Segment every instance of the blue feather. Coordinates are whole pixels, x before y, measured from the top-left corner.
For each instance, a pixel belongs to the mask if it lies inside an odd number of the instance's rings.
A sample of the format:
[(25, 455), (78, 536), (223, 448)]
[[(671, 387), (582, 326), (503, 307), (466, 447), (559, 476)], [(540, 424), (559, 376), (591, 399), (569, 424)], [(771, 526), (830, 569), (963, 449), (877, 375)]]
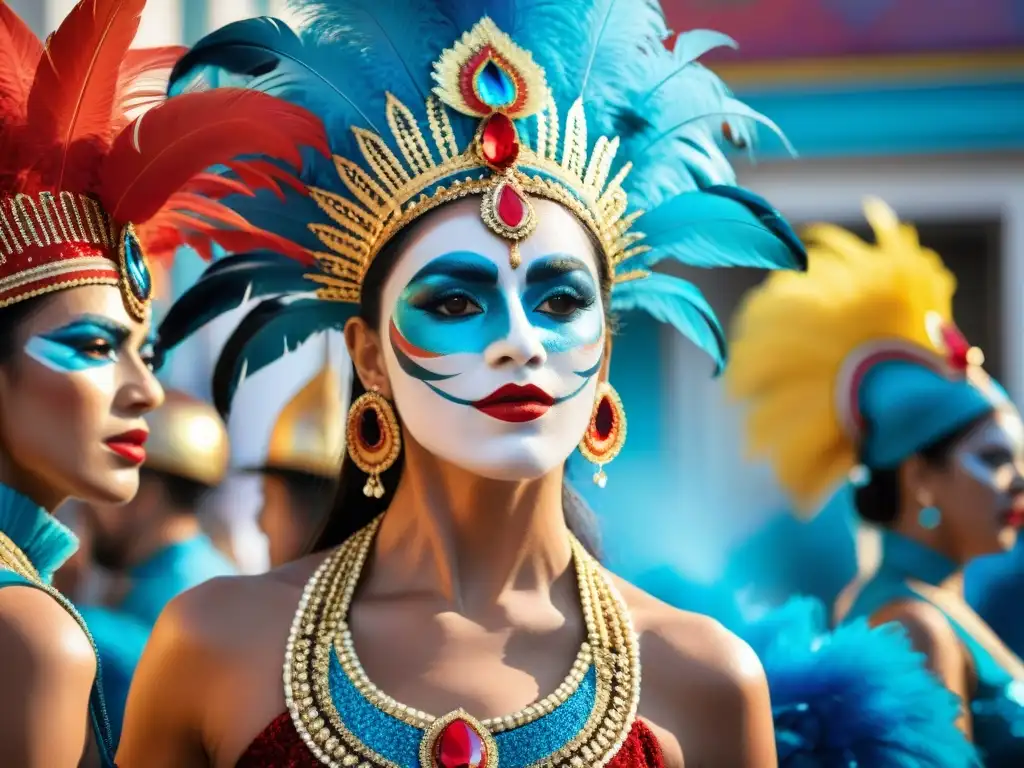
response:
[(714, 359), (716, 374), (722, 371), (726, 358), (726, 342), (725, 335), (712, 309), (697, 287), (680, 278), (658, 273), (651, 273), (645, 277), (613, 285), (611, 305), (614, 312), (622, 312), (634, 310), (644, 311), (660, 322), (670, 324)]
[(959, 699), (941, 685), (925, 665), (923, 656), (914, 650), (904, 632), (895, 624), (872, 629), (865, 622), (848, 624), (829, 632), (822, 603), (812, 599), (796, 598), (740, 632), (760, 657), (768, 679), (775, 718), (777, 746), (780, 768), (964, 768), (978, 764), (976, 752), (955, 725), (959, 712)]
[[(283, 21), (268, 16), (231, 23), (201, 39), (174, 67), (169, 84), (169, 93), (173, 95), (188, 87), (196, 77), (220, 71), (234, 76), (233, 84), (238, 84), (238, 78), (247, 78), (245, 85), (304, 105), (316, 112), (328, 125), (342, 121), (349, 125), (360, 125), (380, 133), (380, 128), (367, 113), (367, 102), (379, 101), (383, 105), (383, 97), (379, 90), (371, 86), (360, 71), (350, 66), (331, 49), (302, 41)], [(355, 63), (361, 65), (361, 57)]]
[(375, 89), (382, 91), (381, 84), (387, 82), (387, 89), (412, 109), (423, 107), (432, 88), (432, 66), (441, 51), (451, 45), (457, 38), (456, 26), (438, 10), (433, 2), (411, 3), (406, 0), (296, 0), (292, 5), (310, 21), (303, 37), (329, 46), (334, 50), (347, 49), (360, 55), (363, 61), (362, 72)]
[(649, 269), (662, 260), (672, 258), (690, 266), (709, 268), (718, 267), (753, 267), (767, 269), (802, 269), (806, 267), (806, 253), (802, 244), (782, 218), (761, 199), (748, 192), (735, 193), (736, 187), (712, 187), (703, 191), (684, 193), (641, 216), (634, 227), (645, 234), (644, 242), (651, 250), (623, 261), (618, 268), (623, 272), (638, 268)]
[(279, 254), (262, 252), (232, 255), (214, 262), (195, 283), (174, 302), (161, 322), (157, 332), (157, 355), (162, 358), (184, 340), (219, 316), (237, 307), (247, 299), (266, 295), (311, 291), (316, 285), (305, 277), (306, 270), (301, 264)]
[(314, 298), (293, 295), (267, 299), (254, 307), (243, 319), (225, 344), (215, 367), (212, 385), (214, 404), (223, 417), (227, 418), (235, 392), (244, 378), (270, 365), (305, 342), (316, 333), (332, 329), (341, 330), (347, 321), (357, 311), (353, 305), (324, 301)]

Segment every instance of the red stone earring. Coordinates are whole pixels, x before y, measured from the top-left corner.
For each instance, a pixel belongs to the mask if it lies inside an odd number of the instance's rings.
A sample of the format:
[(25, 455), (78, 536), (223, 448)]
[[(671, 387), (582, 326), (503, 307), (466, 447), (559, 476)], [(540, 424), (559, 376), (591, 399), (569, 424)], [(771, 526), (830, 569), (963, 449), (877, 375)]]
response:
[(382, 498), (384, 489), (379, 476), (392, 466), (397, 459), (401, 448), (401, 433), (394, 410), (389, 402), (374, 388), (362, 395), (353, 402), (349, 410), (346, 434), (346, 443), (348, 455), (359, 468), (369, 475), (362, 492), (369, 497)]
[(582, 455), (597, 466), (597, 470), (593, 477), (594, 482), (603, 489), (606, 485), (607, 477), (603, 467), (615, 458), (622, 449), (626, 439), (627, 425), (623, 404), (618, 394), (610, 384), (603, 383), (599, 386), (597, 398), (589, 425), (579, 445)]

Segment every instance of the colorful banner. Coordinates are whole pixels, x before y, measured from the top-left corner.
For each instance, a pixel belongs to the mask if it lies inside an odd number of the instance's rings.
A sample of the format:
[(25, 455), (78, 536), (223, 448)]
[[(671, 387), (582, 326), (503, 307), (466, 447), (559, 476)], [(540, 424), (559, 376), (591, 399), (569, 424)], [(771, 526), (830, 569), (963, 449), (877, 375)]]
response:
[(701, 28), (714, 29), (733, 36), (740, 45), (740, 52), (715, 53), (708, 61), (748, 62), (785, 59), (912, 54), (961, 53), (1024, 47), (1024, 0), (662, 0), (671, 26), (675, 30)]

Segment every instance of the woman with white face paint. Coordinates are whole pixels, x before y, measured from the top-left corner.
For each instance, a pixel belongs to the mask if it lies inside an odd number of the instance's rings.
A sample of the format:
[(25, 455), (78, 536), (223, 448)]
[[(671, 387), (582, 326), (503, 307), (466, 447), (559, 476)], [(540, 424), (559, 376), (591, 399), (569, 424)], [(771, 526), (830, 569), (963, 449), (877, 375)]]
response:
[[(749, 647), (708, 618), (674, 610), (609, 574), (579, 543), (567, 526), (563, 465), (576, 448), (594, 463), (598, 486), (626, 437), (625, 413), (608, 380), (611, 315), (641, 309), (673, 325), (724, 363), (724, 341), (712, 311), (691, 284), (652, 269), (663, 260), (706, 266), (803, 267), (803, 246), (768, 203), (735, 186), (718, 140), (750, 141), (753, 114), (693, 59), (725, 39), (706, 31), (679, 36), (670, 54), (662, 12), (653, 2), (365, 2), (308, 2), (309, 25), (300, 40), (280, 21), (261, 19), (235, 23), (200, 42), (176, 67), (172, 92), (202, 90), (226, 81), (272, 90), (317, 110), (331, 128), (334, 161), (305, 166), (299, 192), (231, 200), (237, 211), (310, 250), (303, 264), (269, 254), (238, 254), (215, 264), (170, 311), (159, 332), (165, 348), (247, 297), (268, 296), (232, 334), (213, 379), (216, 404), (226, 413), (237, 383), (322, 328), (343, 327), (355, 372), (337, 505), (311, 556), (263, 576), (209, 584), (176, 601), (160, 620), (134, 682), (118, 763), (122, 766), (420, 766), (434, 768), (558, 766), (769, 768), (777, 763), (772, 713), (763, 669)], [(787, 756), (806, 765), (819, 711), (804, 699), (780, 713), (795, 737), (778, 739)]]
[[(217, 239), (227, 211), (210, 198), (198, 201), (206, 220), (194, 218), (197, 186), (209, 192), (218, 186), (201, 172), (243, 153), (298, 153), (298, 144), (323, 142), (322, 128), (307, 112), (263, 94), (238, 91), (187, 97), (168, 107), (152, 90), (183, 50), (179, 48), (130, 50), (145, 0), (92, 0), (77, 4), (44, 45), (6, 4), (0, 3), (0, 413), (0, 660), (4, 689), (0, 702), (0, 765), (39, 768), (110, 764), (114, 749), (94, 643), (82, 616), (52, 585), (53, 574), (75, 551), (78, 539), (51, 514), (69, 497), (105, 504), (124, 504), (137, 493), (148, 433), (144, 416), (163, 401), (163, 392), (153, 374), (154, 349), (149, 327), (154, 281), (146, 257), (170, 259), (178, 245)], [(257, 135), (224, 141), (231, 119), (276, 125)], [(265, 247), (275, 239), (247, 224), (229, 235)], [(244, 193), (246, 186), (236, 182), (231, 191)]]
[[(175, 68), (172, 93), (202, 90), (227, 82), (264, 88), (316, 109), (331, 128), (333, 163), (310, 162), (282, 196), (232, 197), (236, 211), (309, 250), (299, 262), (264, 253), (236, 254), (215, 264), (171, 309), (161, 327), (159, 345), (167, 349), (240, 301), (264, 296), (228, 340), (212, 380), (215, 402), (227, 414), (237, 383), (325, 328), (343, 328), (354, 366), (344, 462), (335, 509), (310, 556), (262, 576), (210, 583), (173, 602), (158, 624), (133, 684), (118, 763), (124, 768), (318, 766), (679, 768), (682, 764), (757, 768), (786, 765), (956, 766), (967, 747), (943, 692), (902, 641), (858, 630), (841, 642), (836, 677), (819, 675), (824, 641), (803, 615), (787, 614), (800, 639), (771, 648), (773, 713), (762, 667), (748, 646), (707, 617), (671, 609), (607, 572), (571, 533), (575, 496), (564, 486), (563, 465), (576, 448), (593, 463), (598, 486), (626, 437), (625, 412), (608, 380), (611, 317), (618, 311), (641, 310), (669, 323), (724, 364), (724, 339), (712, 312), (693, 285), (652, 268), (669, 259), (692, 265), (803, 268), (803, 245), (769, 204), (735, 185), (719, 141), (750, 142), (755, 115), (694, 59), (727, 39), (707, 31), (680, 35), (669, 54), (661, 9), (648, 0), (529, 2), (462, 0), (388, 3), (306, 2), (309, 23), (300, 40), (278, 20), (254, 19), (230, 25), (201, 41)], [(881, 643), (889, 654), (882, 666), (856, 663), (874, 657)], [(907, 715), (893, 711), (892, 701), (907, 701)]]
[(751, 446), (774, 462), (780, 481), (806, 509), (815, 510), (840, 481), (854, 484), (853, 501), (862, 523), (878, 528), (882, 543), (878, 566), (852, 583), (837, 603), (837, 618), (844, 623), (866, 617), (874, 624), (899, 623), (946, 686), (962, 700), (961, 728), (973, 738), (986, 766), (1017, 766), (1024, 762), (1024, 701), (1017, 692), (1024, 683), (1024, 664), (964, 602), (962, 568), (974, 559), (1011, 548), (1024, 521), (1024, 432), (1019, 415), (1000, 386), (982, 370), (983, 354), (965, 340), (950, 314), (955, 281), (935, 253), (920, 246), (916, 234), (877, 199), (864, 205), (878, 243), (871, 245), (838, 228), (821, 225), (810, 229), (809, 272), (783, 280), (773, 277), (751, 294), (737, 321), (733, 362), (728, 375), (733, 392), (750, 403)]

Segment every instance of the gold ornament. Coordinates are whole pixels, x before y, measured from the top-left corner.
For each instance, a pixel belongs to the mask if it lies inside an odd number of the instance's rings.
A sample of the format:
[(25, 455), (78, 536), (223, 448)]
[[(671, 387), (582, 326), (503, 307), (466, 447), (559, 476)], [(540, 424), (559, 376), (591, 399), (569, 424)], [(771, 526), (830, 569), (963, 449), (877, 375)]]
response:
[(578, 766), (602, 768), (617, 754), (633, 725), (639, 700), (640, 678), (638, 643), (624, 602), (602, 570), (575, 538), (570, 538), (587, 636), (568, 676), (555, 693), (530, 706), (505, 717), (477, 720), (459, 710), (439, 718), (405, 706), (379, 690), (368, 678), (357, 657), (347, 619), (352, 599), (382, 517), (378, 518), (327, 556), (305, 587), (287, 643), (284, 676), (285, 698), (293, 723), (303, 741), (319, 761), (330, 767), (365, 766), (376, 768), (401, 768), (369, 748), (353, 733), (332, 700), (328, 678), (330, 658), (334, 653), (351, 684), (376, 708), (424, 732), (420, 743), (421, 768), (434, 768), (435, 743), (447, 726), (458, 720), (473, 730), (483, 743), (488, 767), (498, 763), (498, 746), (492, 735), (530, 723), (557, 709), (577, 690), (592, 665), (595, 669), (596, 692), (594, 706), (584, 727), (562, 748), (527, 768), (568, 768)]
[[(375, 388), (366, 392), (354, 401), (350, 407), (347, 421), (346, 440), (348, 454), (359, 469), (369, 475), (363, 490), (367, 497), (383, 498), (384, 489), (379, 476), (392, 466), (398, 458), (401, 448), (401, 431), (391, 404)], [(366, 416), (372, 416), (375, 421), (376, 439), (372, 444), (364, 433)]]
[(603, 467), (612, 461), (621, 451), (625, 443), (627, 432), (627, 423), (623, 404), (618, 394), (610, 384), (602, 382), (599, 386), (598, 393), (590, 421), (579, 446), (582, 456), (598, 466), (592, 480), (603, 489), (607, 483), (607, 477)]

